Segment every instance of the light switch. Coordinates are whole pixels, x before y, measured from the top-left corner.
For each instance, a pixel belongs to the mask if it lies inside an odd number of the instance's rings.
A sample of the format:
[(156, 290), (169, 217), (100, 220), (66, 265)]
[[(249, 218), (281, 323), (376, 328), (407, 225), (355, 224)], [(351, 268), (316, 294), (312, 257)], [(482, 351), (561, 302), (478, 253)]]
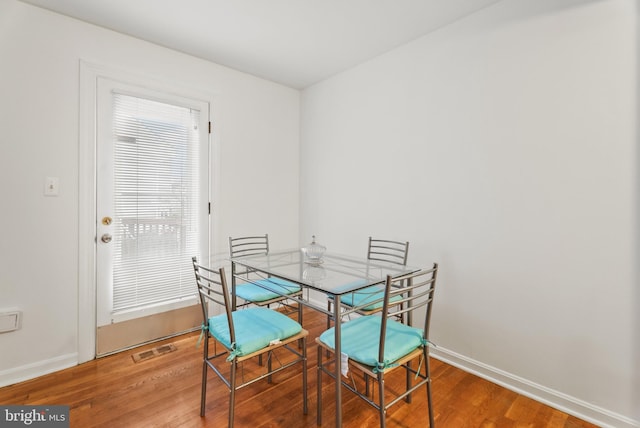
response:
[(45, 178), (45, 182), (44, 195), (47, 196), (58, 196), (59, 190), (59, 178), (57, 177), (47, 177)]

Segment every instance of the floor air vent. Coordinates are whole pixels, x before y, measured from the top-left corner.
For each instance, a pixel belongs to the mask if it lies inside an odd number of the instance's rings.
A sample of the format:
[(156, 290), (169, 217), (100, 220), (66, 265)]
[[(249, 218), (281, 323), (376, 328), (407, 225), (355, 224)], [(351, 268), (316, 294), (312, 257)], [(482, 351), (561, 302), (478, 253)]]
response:
[(139, 362), (154, 358), (177, 350), (174, 344), (167, 344), (148, 350), (139, 352), (131, 355), (135, 363)]

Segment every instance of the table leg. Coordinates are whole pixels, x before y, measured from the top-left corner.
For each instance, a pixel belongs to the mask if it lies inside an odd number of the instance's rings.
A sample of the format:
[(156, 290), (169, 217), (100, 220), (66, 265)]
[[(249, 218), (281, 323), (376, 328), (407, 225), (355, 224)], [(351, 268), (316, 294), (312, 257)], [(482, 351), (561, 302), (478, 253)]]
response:
[(232, 275), (231, 282), (232, 286), (231, 293), (232, 307), (232, 311), (236, 311), (236, 278), (235, 274), (236, 268), (235, 262), (231, 261), (232, 267)]
[(340, 295), (336, 295), (334, 298), (334, 322), (335, 344), (335, 369), (336, 391), (335, 398), (336, 396), (336, 427), (338, 428), (342, 427), (342, 390), (341, 386), (342, 380), (341, 378), (342, 374), (342, 364), (341, 341), (341, 302)]

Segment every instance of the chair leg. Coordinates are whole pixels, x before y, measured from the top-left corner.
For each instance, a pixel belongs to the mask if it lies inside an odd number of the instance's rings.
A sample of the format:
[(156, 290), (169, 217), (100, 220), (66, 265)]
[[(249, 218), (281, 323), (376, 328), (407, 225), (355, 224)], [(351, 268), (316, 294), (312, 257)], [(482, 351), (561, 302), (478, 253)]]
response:
[(303, 414), (308, 415), (308, 402), (307, 379), (307, 355), (306, 336), (302, 340), (302, 356), (303, 358), (302, 363), (303, 395)]
[(200, 417), (204, 417), (205, 413), (206, 403), (206, 394), (208, 370), (206, 359), (206, 355), (203, 361), (202, 386), (201, 384), (201, 402)]
[[(203, 351), (203, 366), (201, 386), (201, 403), (200, 416), (204, 418), (206, 406), (206, 393), (208, 374), (208, 363), (207, 365), (209, 354), (209, 335), (208, 331), (204, 332)], [(215, 349), (215, 341), (214, 343), (214, 351)]]
[(298, 308), (298, 323), (301, 325), (303, 325), (303, 306), (302, 304), (298, 302), (297, 304)]
[(234, 414), (235, 402), (236, 384), (237, 366), (237, 362), (235, 359), (231, 362), (230, 373), (230, 394), (229, 405), (228, 426), (229, 428), (233, 427), (234, 423)]
[[(411, 379), (412, 375), (410, 370), (411, 368), (411, 361), (410, 361), (406, 363), (405, 371), (406, 377), (406, 390), (408, 391), (411, 387)], [(405, 402), (410, 403), (411, 403), (412, 399), (412, 394), (408, 394), (405, 398)]]
[(435, 426), (432, 405), (432, 396), (431, 381), (429, 361), (427, 352), (425, 352), (425, 365), (426, 375), (428, 379), (426, 384), (427, 388), (428, 411), (429, 413), (429, 427), (434, 428)]
[(323, 364), (322, 360), (322, 356), (323, 352), (321, 346), (317, 346), (317, 356), (318, 360), (317, 365), (317, 425), (322, 425), (322, 364)]
[(379, 396), (379, 401), (380, 423), (380, 428), (386, 428), (386, 411), (385, 406), (384, 383), (384, 376), (383, 372), (378, 374)]
[(427, 397), (428, 401), (429, 423), (429, 427), (431, 428), (435, 427), (433, 412), (432, 405), (432, 399), (431, 384), (431, 380), (430, 378), (427, 382)]

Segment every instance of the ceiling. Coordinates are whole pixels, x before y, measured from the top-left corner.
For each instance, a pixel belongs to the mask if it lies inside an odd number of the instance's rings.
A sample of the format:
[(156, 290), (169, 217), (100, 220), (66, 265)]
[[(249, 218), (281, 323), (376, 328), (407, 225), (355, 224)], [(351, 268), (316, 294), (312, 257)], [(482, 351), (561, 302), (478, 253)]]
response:
[(22, 0), (22, 1), (223, 65), (295, 88), (304, 88), (426, 34), (499, 1), (495, 0), (180, 0)]

